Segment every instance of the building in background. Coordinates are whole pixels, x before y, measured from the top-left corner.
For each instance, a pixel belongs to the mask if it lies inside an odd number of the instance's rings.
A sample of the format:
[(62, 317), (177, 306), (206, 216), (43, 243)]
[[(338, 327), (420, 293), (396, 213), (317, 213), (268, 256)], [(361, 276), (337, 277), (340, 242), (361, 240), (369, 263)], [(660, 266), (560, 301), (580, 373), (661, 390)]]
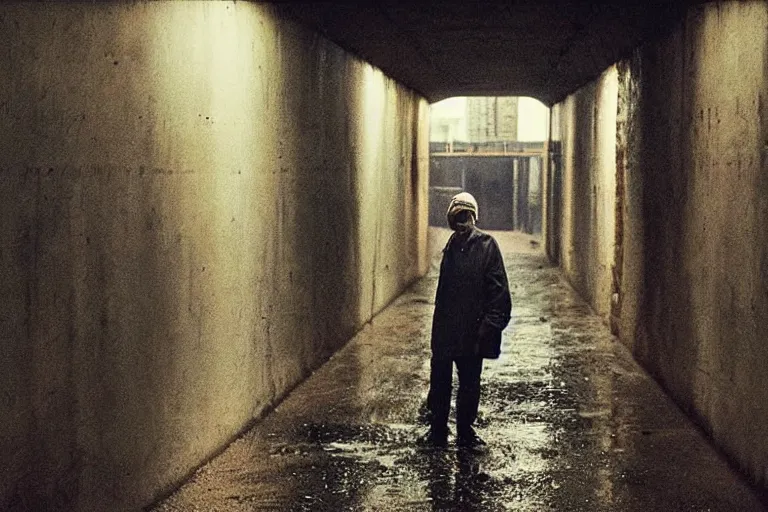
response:
[(469, 138), (468, 142), (479, 143), (492, 142), (517, 141), (518, 115), (518, 97), (473, 97), (467, 99), (467, 126)]
[(472, 193), (482, 205), (483, 213), (479, 222), (480, 227), (487, 229), (518, 230), (530, 233), (541, 233), (541, 179), (546, 140), (548, 136), (549, 109), (537, 100), (525, 97), (455, 97), (433, 104), (430, 113), (430, 225), (446, 226), (445, 208), (453, 195), (464, 190)]

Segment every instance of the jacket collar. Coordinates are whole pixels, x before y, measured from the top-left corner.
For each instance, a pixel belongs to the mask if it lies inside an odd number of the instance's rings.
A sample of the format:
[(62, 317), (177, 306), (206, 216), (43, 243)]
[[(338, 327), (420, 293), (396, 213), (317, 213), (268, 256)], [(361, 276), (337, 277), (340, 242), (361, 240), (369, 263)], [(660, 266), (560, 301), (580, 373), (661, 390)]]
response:
[[(461, 245), (468, 246), (481, 236), (482, 232), (475, 226), (473, 226), (470, 231), (466, 238)], [(452, 233), (452, 234), (446, 247), (444, 250), (447, 250), (456, 240), (456, 232)]]
[(475, 239), (479, 238), (482, 233), (476, 226), (473, 226), (469, 235), (467, 239), (467, 243), (473, 242)]

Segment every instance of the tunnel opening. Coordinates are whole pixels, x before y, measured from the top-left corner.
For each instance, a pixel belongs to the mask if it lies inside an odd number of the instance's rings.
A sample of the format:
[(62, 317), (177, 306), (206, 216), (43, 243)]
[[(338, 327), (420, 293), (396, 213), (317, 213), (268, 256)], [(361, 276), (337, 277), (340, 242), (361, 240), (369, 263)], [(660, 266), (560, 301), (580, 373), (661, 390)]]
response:
[(453, 195), (465, 191), (475, 195), (482, 211), (478, 219), (478, 228), (491, 230), (517, 231), (540, 236), (542, 229), (542, 172), (545, 167), (549, 109), (536, 99), (516, 96), (482, 96), (478, 97), (453, 97), (432, 104), (430, 108), (429, 187), (429, 226), (446, 227), (445, 211)]

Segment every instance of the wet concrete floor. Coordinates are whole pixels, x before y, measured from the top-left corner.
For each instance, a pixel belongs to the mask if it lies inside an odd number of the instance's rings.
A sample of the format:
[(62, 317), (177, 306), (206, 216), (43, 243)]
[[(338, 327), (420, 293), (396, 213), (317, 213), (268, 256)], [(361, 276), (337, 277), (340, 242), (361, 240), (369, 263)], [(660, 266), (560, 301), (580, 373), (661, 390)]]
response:
[[(182, 488), (155, 508), (156, 512), (285, 510), (292, 511), (438, 511), (759, 511), (768, 509), (756, 492), (733, 470), (635, 362), (535, 246), (528, 235), (494, 231), (504, 253), (513, 301), (513, 322), (505, 331), (502, 358), (485, 362), (478, 433), (490, 444), (490, 452), (477, 457), (454, 448), (424, 452), (415, 449), (415, 439), (427, 429), (419, 421), (419, 411), (428, 389), (429, 334), (438, 269), (436, 261), (430, 273), (385, 309), (333, 358), (303, 383), (272, 413), (195, 474)], [(449, 232), (432, 228), (430, 236), (441, 247)]]

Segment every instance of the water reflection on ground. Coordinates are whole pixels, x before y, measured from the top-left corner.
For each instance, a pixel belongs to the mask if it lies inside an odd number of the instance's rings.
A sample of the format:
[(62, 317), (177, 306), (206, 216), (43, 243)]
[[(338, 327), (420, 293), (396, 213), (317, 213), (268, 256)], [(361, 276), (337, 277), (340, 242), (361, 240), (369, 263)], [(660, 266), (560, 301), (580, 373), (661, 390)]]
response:
[[(477, 456), (451, 446), (446, 450), (418, 451), (413, 443), (426, 427), (419, 423), (419, 411), (427, 392), (430, 324), (437, 266), (357, 335), (355, 339), (290, 395), (283, 404), (199, 472), (156, 510), (212, 510), (227, 511), (279, 510), (570, 511), (733, 511), (766, 510), (754, 492), (732, 471), (608, 332), (602, 321), (581, 301), (525, 234), (497, 233), (507, 264), (513, 303), (513, 324), (505, 332), (503, 357), (485, 364), (478, 431), (491, 447), (489, 454)], [(439, 240), (446, 232), (432, 233)]]

